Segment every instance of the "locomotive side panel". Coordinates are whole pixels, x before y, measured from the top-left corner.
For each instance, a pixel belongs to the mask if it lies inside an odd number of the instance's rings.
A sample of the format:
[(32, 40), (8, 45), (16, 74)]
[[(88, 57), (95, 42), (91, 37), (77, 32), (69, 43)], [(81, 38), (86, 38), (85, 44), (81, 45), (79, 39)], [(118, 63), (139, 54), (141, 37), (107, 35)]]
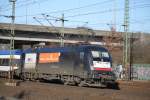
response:
[(84, 63), (80, 61), (80, 58), (77, 52), (51, 52), (49, 53), (39, 53), (38, 63), (37, 65), (37, 69), (39, 73), (54, 74), (69, 75), (81, 75), (85, 72), (84, 69)]

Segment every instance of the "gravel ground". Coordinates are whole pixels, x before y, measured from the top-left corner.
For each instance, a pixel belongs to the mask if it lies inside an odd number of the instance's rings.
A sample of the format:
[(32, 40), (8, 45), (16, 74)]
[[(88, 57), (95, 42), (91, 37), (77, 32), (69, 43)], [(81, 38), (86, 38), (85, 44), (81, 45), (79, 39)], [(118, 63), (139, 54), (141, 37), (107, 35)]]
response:
[(71, 86), (67, 86), (59, 84), (50, 83), (34, 82), (25, 81), (27, 82), (21, 82), (19, 86), (14, 87), (10, 86), (7, 86), (3, 84), (5, 80), (2, 80), (1, 78), (0, 85), (0, 100), (150, 100), (150, 81), (131, 81), (129, 82), (125, 81), (121, 81), (117, 82), (119, 83), (120, 90), (111, 89), (103, 88), (99, 88), (83, 87)]

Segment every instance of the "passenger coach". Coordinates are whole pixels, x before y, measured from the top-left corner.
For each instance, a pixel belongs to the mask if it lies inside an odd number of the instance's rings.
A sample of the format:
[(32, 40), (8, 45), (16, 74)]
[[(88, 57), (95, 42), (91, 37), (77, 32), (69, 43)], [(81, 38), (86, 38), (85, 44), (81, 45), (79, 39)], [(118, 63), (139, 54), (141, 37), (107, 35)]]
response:
[(8, 77), (8, 72), (13, 71), (15, 71), (19, 69), (22, 62), (21, 63), (21, 59), (22, 51), (20, 50), (11, 50), (13, 51), (7, 50), (0, 50), (0, 76), (6, 77), (7, 75)]

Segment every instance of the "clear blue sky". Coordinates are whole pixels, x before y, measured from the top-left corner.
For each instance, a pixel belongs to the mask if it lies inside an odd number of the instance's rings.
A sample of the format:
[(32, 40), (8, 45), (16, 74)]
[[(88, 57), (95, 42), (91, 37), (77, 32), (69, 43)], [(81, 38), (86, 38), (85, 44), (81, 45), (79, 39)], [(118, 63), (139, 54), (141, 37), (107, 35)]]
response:
[[(116, 27), (117, 31), (123, 31), (124, 13), (124, 1), (126, 0), (17, 0), (16, 3), (16, 16), (15, 23), (20, 24), (29, 24), (40, 25), (38, 22), (33, 19), (33, 17), (39, 18), (43, 18), (42, 13), (56, 17), (61, 17), (63, 12), (64, 13), (65, 19), (69, 21), (65, 21), (65, 27), (74, 27), (72, 28), (79, 27), (88, 27), (93, 29), (102, 30), (110, 30), (110, 25), (116, 23)], [(130, 32), (146, 32), (150, 33), (150, 0), (130, 0)], [(10, 16), (11, 14), (11, 5), (8, 0), (0, 0), (0, 19), (0, 23), (9, 23), (11, 22), (10, 18), (8, 18), (1, 16), (2, 15), (6, 15)], [(55, 26), (61, 26), (61, 22), (52, 20), (49, 21)], [(50, 26), (45, 19), (37, 19), (44, 25), (48, 25)], [(51, 19), (55, 19), (56, 18), (50, 17), (47, 18)], [(112, 10), (116, 8), (116, 11)]]

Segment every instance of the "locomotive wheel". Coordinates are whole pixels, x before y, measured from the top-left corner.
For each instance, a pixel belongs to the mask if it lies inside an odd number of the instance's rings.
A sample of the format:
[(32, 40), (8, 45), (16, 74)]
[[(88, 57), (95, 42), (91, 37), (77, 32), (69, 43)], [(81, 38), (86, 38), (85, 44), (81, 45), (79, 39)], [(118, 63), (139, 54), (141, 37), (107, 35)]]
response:
[(70, 82), (66, 81), (65, 80), (64, 85), (69, 85), (69, 83)]
[(78, 85), (79, 87), (83, 87), (85, 85), (85, 81), (81, 81)]

